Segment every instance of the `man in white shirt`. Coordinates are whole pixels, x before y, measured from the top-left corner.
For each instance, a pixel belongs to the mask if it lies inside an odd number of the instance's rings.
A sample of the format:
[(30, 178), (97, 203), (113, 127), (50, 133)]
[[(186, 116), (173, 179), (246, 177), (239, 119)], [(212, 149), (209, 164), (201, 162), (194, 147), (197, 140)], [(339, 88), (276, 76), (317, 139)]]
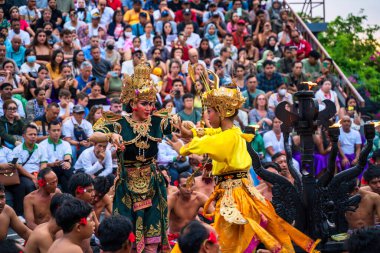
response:
[(237, 60), (238, 55), (238, 51), (236, 47), (236, 46), (233, 45), (233, 38), (232, 34), (228, 33), (227, 33), (224, 38), (223, 43), (219, 44), (214, 48), (214, 52), (215, 56), (219, 56), (222, 48), (225, 47), (227, 47), (231, 49), (231, 59), (233, 60)]
[(70, 178), (73, 173), (72, 164), (72, 150), (70, 145), (68, 142), (61, 139), (60, 138), (62, 131), (62, 123), (56, 120), (48, 123), (48, 138), (41, 142), (39, 146), (44, 149), (47, 156), (47, 166), (52, 168), (58, 178), (58, 182), (63, 192), (68, 192), (68, 183)]
[(187, 74), (188, 74), (188, 68), (189, 64), (193, 65), (198, 63), (202, 65), (206, 70), (206, 65), (204, 61), (203, 60), (199, 60), (199, 54), (196, 48), (192, 48), (188, 50), (189, 60), (182, 64), (182, 73)]
[(92, 10), (91, 13), (91, 14), (95, 14), (93, 13), (97, 12), (99, 13), (101, 17), (100, 22), (101, 25), (105, 26), (109, 25), (112, 21), (114, 13), (114, 10), (111, 8), (107, 6), (107, 4), (106, 0), (99, 0), (98, 6), (97, 8)]
[(41, 18), (41, 14), (39, 10), (37, 9), (36, 4), (36, 0), (28, 0), (27, 5), (24, 5), (19, 8), (19, 13), (21, 17), (21, 19), (23, 19), (30, 25), (35, 25), (37, 20), (37, 19)]
[(344, 116), (341, 120), (342, 128), (341, 126), (338, 145), (339, 154), (338, 157), (337, 166), (339, 171), (347, 169), (351, 166), (353, 166), (357, 164), (361, 150), (362, 141), (361, 138), (360, 133), (356, 130), (351, 129), (351, 124), (352, 124), (351, 120), (349, 116)]
[(83, 105), (75, 105), (73, 109), (73, 116), (69, 119), (63, 124), (62, 133), (64, 139), (70, 143), (72, 150), (72, 155), (73, 165), (80, 153), (90, 146), (90, 142), (86, 139), (93, 134), (93, 131), (91, 123), (84, 119), (83, 119), (85, 111)]
[(267, 162), (271, 162), (273, 158), (271, 158), (274, 154), (279, 152), (284, 151), (284, 140), (283, 135), (281, 131), (281, 126), (282, 122), (277, 118), (273, 118), (273, 123), (272, 130), (265, 133), (263, 137), (264, 145), (264, 146), (266, 150), (265, 161)]
[(22, 30), (21, 31), (20, 21), (16, 19), (13, 19), (11, 22), (11, 30), (9, 30), (8, 36), (8, 40), (11, 41), (12, 41), (13, 36), (18, 35), (20, 36), (22, 41), (22, 45), (26, 47), (30, 45), (31, 41), (30, 42), (30, 37), (29, 33)]
[(107, 176), (111, 175), (113, 170), (112, 165), (112, 155), (110, 150), (107, 150), (108, 139), (105, 133), (96, 132), (88, 139), (95, 145), (83, 151), (79, 157), (74, 167), (76, 172), (80, 171), (93, 176)]
[(184, 31), (184, 35), (186, 39), (186, 44), (190, 45), (194, 48), (198, 48), (201, 40), (199, 35), (195, 33), (194, 32), (194, 27), (193, 23), (189, 23), (185, 25)]

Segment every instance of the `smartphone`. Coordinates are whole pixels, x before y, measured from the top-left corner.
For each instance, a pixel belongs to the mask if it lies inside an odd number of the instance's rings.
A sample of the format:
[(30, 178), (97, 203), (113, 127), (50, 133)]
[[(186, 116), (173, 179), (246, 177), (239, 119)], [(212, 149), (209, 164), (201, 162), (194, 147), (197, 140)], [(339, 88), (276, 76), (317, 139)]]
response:
[(348, 111), (354, 111), (354, 107), (352, 106), (348, 106)]
[(237, 14), (240, 18), (242, 15), (242, 9), (240, 6), (237, 10)]
[(18, 158), (13, 158), (13, 161), (12, 159), (11, 164), (16, 165), (16, 164), (18, 160)]
[(70, 75), (66, 75), (66, 79), (68, 80), (73, 78), (73, 75), (71, 73)]
[(179, 90), (175, 90), (175, 95), (178, 96), (180, 95), (180, 91)]

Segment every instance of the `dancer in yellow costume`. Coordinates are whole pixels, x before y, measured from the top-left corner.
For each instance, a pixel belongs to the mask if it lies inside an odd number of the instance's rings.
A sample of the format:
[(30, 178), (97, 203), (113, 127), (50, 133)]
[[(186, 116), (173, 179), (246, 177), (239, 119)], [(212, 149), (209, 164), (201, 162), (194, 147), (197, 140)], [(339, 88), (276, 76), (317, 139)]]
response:
[(251, 165), (251, 158), (247, 150), (247, 142), (252, 141), (253, 135), (241, 133), (241, 129), (233, 125), (233, 120), (244, 101), (239, 90), (222, 87), (209, 90), (203, 94), (204, 103), (207, 107), (209, 121), (213, 129), (194, 128), (190, 130), (183, 126), (181, 128), (182, 135), (194, 137), (192, 141), (180, 149), (180, 155), (199, 154), (208, 154), (212, 161), (212, 173), (215, 177), (217, 184), (213, 193), (204, 207), (204, 211), (212, 201), (216, 201), (216, 208), (214, 214), (214, 226), (218, 234), (222, 252), (231, 253), (254, 252), (259, 243), (263, 243), (267, 249), (273, 252), (280, 252), (284, 253), (295, 252), (292, 245), (292, 241), (307, 252), (316, 252), (315, 247), (319, 241), (314, 241), (289, 224), (277, 215), (272, 205), (257, 191), (248, 178), (248, 171)]

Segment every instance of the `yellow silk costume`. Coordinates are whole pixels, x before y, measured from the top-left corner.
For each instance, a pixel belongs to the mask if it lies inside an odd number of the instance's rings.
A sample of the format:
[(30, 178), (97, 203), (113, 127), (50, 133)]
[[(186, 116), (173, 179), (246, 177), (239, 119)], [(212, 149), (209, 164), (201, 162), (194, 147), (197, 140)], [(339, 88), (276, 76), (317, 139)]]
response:
[[(218, 234), (222, 252), (229, 253), (254, 252), (260, 242), (264, 244), (266, 248), (272, 252), (290, 253), (295, 252), (291, 241), (293, 241), (307, 252), (316, 252), (315, 247), (318, 241), (314, 241), (299, 231), (279, 217), (275, 212), (273, 206), (261, 195), (247, 178), (240, 179), (228, 179), (217, 184), (213, 193), (203, 209), (207, 210), (208, 205), (213, 201), (216, 200), (216, 208), (214, 214), (214, 226)], [(192, 141), (181, 148), (180, 155), (199, 154), (208, 154), (212, 161), (213, 166), (212, 173), (215, 177), (231, 173), (247, 172), (251, 166), (251, 158), (247, 150), (247, 142), (252, 140), (253, 135), (243, 134), (239, 128), (235, 127), (224, 131), (218, 130), (209, 130), (203, 132), (204, 136), (200, 138), (196, 136), (196, 131), (193, 131), (194, 137)]]

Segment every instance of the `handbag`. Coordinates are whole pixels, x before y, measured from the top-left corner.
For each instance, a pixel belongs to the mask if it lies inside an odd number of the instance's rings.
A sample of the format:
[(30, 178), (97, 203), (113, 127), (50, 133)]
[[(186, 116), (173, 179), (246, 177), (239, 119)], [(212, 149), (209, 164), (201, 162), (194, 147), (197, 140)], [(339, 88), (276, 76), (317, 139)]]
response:
[(17, 168), (15, 167), (11, 169), (0, 169), (0, 183), (1, 183), (5, 186), (17, 185), (20, 184), (20, 180)]

